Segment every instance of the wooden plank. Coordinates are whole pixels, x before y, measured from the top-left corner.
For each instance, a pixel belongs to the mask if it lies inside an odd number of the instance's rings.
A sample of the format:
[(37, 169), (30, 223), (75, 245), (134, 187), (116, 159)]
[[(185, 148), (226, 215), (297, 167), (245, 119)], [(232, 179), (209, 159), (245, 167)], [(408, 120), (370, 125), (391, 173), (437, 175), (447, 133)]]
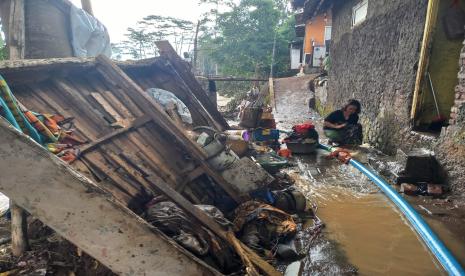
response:
[[(9, 0), (9, 13), (7, 34), (9, 34), (7, 38), (9, 59), (12, 60), (23, 59), (25, 52), (25, 33), (24, 0)], [(12, 252), (14, 256), (21, 256), (25, 251), (29, 249), (29, 244), (27, 234), (27, 215), (24, 210), (11, 201), (11, 218)]]
[(125, 91), (127, 91), (127, 95), (147, 114), (152, 117), (153, 121), (173, 137), (179, 144), (183, 146), (189, 154), (199, 162), (206, 172), (211, 177), (222, 187), (231, 198), (237, 202), (241, 202), (242, 198), (238, 194), (224, 179), (220, 174), (210, 167), (206, 160), (207, 154), (193, 141), (189, 139), (183, 129), (181, 129), (173, 123), (160, 105), (146, 93), (118, 67), (108, 58), (104, 56), (100, 56), (96, 58), (98, 62), (97, 69), (105, 78), (115, 83)]
[(125, 105), (121, 103), (118, 99), (112, 92), (108, 91), (103, 91), (105, 92), (100, 92), (105, 99), (115, 108), (117, 109), (119, 113), (123, 116), (124, 119), (134, 119), (134, 117), (130, 112), (125, 106)]
[[(69, 111), (70, 109), (64, 103), (63, 99), (60, 97), (55, 97), (55, 95), (59, 93), (54, 90), (56, 89), (49, 89), (48, 91), (44, 91), (47, 89), (40, 86), (35, 86), (37, 87), (31, 88), (31, 93), (37, 93), (41, 99), (42, 99), (49, 105), (53, 106), (58, 113), (58, 114), (68, 118), (73, 117), (76, 115)], [(87, 121), (80, 118), (75, 118), (74, 123), (80, 136), (84, 137), (87, 141), (95, 140), (98, 134), (94, 129), (94, 127), (89, 125)], [(47, 110), (36, 110), (39, 111), (44, 112)]]
[(420, 103), (420, 93), (422, 82), (424, 78), (427, 68), (429, 60), (430, 50), (430, 44), (435, 27), (437, 19), (440, 0), (429, 0), (428, 3), (426, 18), (421, 46), (420, 55), (418, 63), (418, 68), (416, 76), (415, 84), (412, 103), (410, 118), (412, 122), (416, 119), (417, 114)]
[(186, 153), (182, 146), (179, 146), (177, 142), (170, 137), (171, 134), (167, 133), (156, 124), (152, 122), (151, 123), (142, 128), (139, 128), (138, 131), (145, 142), (156, 152), (159, 157), (167, 167), (171, 168), (174, 174), (178, 174), (182, 173), (182, 170), (187, 168), (192, 161), (185, 160)]
[(84, 154), (98, 146), (118, 136), (126, 133), (137, 128), (142, 126), (147, 123), (151, 121), (151, 118), (147, 116), (143, 116), (134, 120), (126, 127), (119, 129), (116, 130), (103, 136), (88, 144), (81, 146), (80, 151), (80, 155)]
[(167, 104), (165, 108), (167, 113), (178, 127), (184, 127), (184, 124), (177, 110), (177, 109), (176, 105), (171, 102)]
[(213, 103), (200, 85), (192, 74), (189, 68), (187, 67), (185, 62), (181, 59), (168, 41), (157, 41), (156, 45), (160, 51), (160, 55), (168, 60), (171, 65), (175, 69), (174, 71), (179, 75), (180, 79), (184, 82), (186, 87), (196, 98), (205, 108), (211, 116), (216, 124), (219, 130), (225, 130), (229, 128), (228, 124), (221, 114), (217, 109), (216, 105)]
[(204, 169), (202, 167), (198, 167), (188, 173), (186, 175), (182, 183), (181, 183), (177, 186), (176, 190), (182, 192), (187, 184), (191, 182), (199, 177), (205, 173)]
[(157, 229), (144, 221), (127, 208), (112, 199), (113, 197), (86, 178), (78, 174), (53, 155), (24, 135), (12, 129), (5, 120), (0, 119), (0, 151), (9, 158), (0, 158), (0, 190), (22, 207), (54, 230), (61, 236), (71, 242), (110, 269), (118, 275), (182, 275), (186, 276), (209, 275), (220, 275), (220, 273), (203, 262), (168, 238)]
[(58, 90), (63, 94), (68, 102), (72, 105), (74, 109), (80, 112), (79, 116), (82, 120), (86, 120), (86, 124), (87, 123), (96, 131), (101, 134), (111, 133), (112, 129), (104, 119), (102, 114), (92, 107), (82, 95), (76, 91), (70, 86), (60, 79), (54, 79), (53, 83)]
[(260, 275), (256, 270), (247, 254), (242, 247), (235, 236), (233, 232), (227, 232), (227, 236), (228, 240), (230, 243), (234, 248), (240, 257), (243, 263), (246, 267), (246, 274), (250, 276), (258, 276)]
[(9, 59), (11, 60), (15, 60), (24, 58), (25, 52), (25, 28), (24, 5), (24, 0), (10, 0), (10, 12), (7, 42), (8, 43)]
[[(123, 195), (115, 190), (116, 187), (131, 197), (135, 197), (139, 192), (119, 175), (114, 169), (108, 166), (105, 161), (95, 154), (91, 154), (82, 159), (90, 165), (96, 168), (105, 175), (107, 179), (111, 180), (115, 185), (107, 185), (104, 187), (117, 197), (124, 199), (127, 204), (129, 198)], [(109, 184), (104, 182), (103, 184)]]
[(195, 76), (197, 80), (198, 79), (210, 81), (235, 81), (254, 82), (267, 82), (268, 80), (269, 79), (251, 78), (233, 77), (214, 76)]
[[(127, 169), (131, 168), (130, 167), (124, 159), (123, 159), (111, 149), (106, 149), (105, 152), (105, 157), (115, 164), (114, 166), (118, 172), (115, 171), (115, 173), (119, 174), (125, 185), (126, 183), (127, 182), (133, 182), (136, 184), (130, 185), (126, 185), (127, 186), (131, 186), (131, 189), (135, 188), (134, 191), (136, 191), (133, 197), (134, 198), (136, 198), (136, 195), (140, 193), (145, 189), (147, 191), (152, 191), (152, 188), (150, 186), (144, 185), (146, 183), (141, 183), (135, 178), (133, 176), (134, 173), (141, 173), (134, 170), (131, 171)], [(126, 175), (124, 179), (122, 175)], [(125, 178), (127, 178), (129, 179), (125, 181)], [(134, 187), (137, 186), (137, 188)]]
[[(157, 169), (156, 170), (157, 174), (161, 176), (164, 180), (171, 184), (176, 185), (178, 182), (177, 174), (177, 170), (169, 165), (165, 160), (167, 159), (162, 157), (164, 155), (154, 154), (158, 152), (153, 148), (153, 145), (146, 145), (147, 140), (152, 140), (151, 136), (144, 135), (142, 134), (146, 133), (144, 128), (139, 128), (135, 133), (131, 133), (131, 135), (129, 138), (133, 144), (139, 148), (145, 150), (141, 154), (145, 156), (148, 160), (152, 162)], [(157, 141), (151, 141), (154, 145)]]
[[(113, 152), (109, 151), (106, 151), (106, 155), (107, 155), (117, 164), (124, 170), (128, 173), (129, 176), (131, 177), (143, 187), (148, 191), (152, 191), (154, 189), (145, 181), (140, 181), (141, 177), (142, 179), (142, 174), (138, 171), (134, 169), (131, 169), (131, 166), (133, 166), (133, 164), (129, 164), (122, 158), (118, 155)], [(134, 177), (137, 175), (139, 177)]]

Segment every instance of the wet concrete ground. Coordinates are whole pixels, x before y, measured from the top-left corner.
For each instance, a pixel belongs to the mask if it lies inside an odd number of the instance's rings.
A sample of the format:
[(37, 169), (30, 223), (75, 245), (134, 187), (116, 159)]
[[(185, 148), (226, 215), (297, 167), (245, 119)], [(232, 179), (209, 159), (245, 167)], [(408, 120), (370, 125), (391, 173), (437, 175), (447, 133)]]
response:
[[(356, 271), (361, 275), (445, 275), (444, 271), (437, 262), (400, 212), (365, 176), (350, 166), (342, 165), (339, 161), (326, 159), (327, 152), (321, 151), (314, 155), (293, 157), (295, 166), (288, 169), (288, 173), (295, 179), (299, 188), (313, 201), (318, 205), (317, 214), (325, 224), (324, 235), (314, 242), (305, 261), (304, 275), (351, 275)], [(465, 211), (453, 202), (448, 202), (443, 199), (433, 199), (422, 197), (407, 197), (413, 206), (418, 209), (433, 229), (463, 265), (465, 265)], [(322, 120), (316, 113), (309, 110), (306, 101), (310, 96), (305, 83), (298, 83), (298, 78), (289, 78), (276, 84), (277, 109), (275, 116), (279, 129), (290, 130), (292, 125), (310, 120), (315, 122), (320, 134)], [(368, 150), (359, 152), (356, 156), (359, 161), (366, 160)], [(420, 205), (432, 211), (432, 215), (421, 209)]]

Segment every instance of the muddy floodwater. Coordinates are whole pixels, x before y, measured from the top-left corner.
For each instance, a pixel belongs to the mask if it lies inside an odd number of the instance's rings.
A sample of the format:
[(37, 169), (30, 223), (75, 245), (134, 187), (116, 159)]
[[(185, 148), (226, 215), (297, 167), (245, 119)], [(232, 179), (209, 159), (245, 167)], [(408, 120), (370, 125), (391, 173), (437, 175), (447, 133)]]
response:
[[(299, 156), (295, 158), (296, 166), (287, 172), (296, 180), (299, 187), (313, 201), (318, 205), (317, 214), (326, 225), (324, 232), (324, 240), (316, 244), (310, 251), (310, 256), (306, 261), (306, 275), (350, 274), (354, 270), (347, 269), (347, 263), (354, 266), (359, 275), (446, 275), (443, 270), (394, 205), (363, 175), (350, 166), (342, 165), (337, 161), (327, 159), (324, 150), (313, 156)], [(460, 260), (465, 260), (465, 244), (434, 220), (428, 222)]]
[[(327, 153), (320, 149), (315, 155), (301, 156), (294, 156), (295, 165), (287, 170), (288, 174), (294, 178), (298, 187), (318, 206), (317, 215), (326, 225), (321, 235), (309, 245), (305, 245), (305, 241), (311, 239), (303, 234), (300, 240), (309, 255), (304, 260), (304, 275), (380, 275), (446, 275), (446, 273), (429, 251), (394, 204), (389, 201), (372, 182), (354, 168), (326, 158)], [(309, 76), (275, 80), (276, 103), (274, 113), (279, 129), (289, 131), (294, 124), (312, 121), (316, 126), (322, 142), (326, 142), (322, 134), (322, 118), (315, 112), (308, 108), (308, 100), (311, 96), (308, 87)], [(457, 258), (460, 263), (465, 267), (465, 225), (465, 211), (457, 212), (457, 206), (452, 216), (425, 215), (425, 219), (433, 230)], [(417, 198), (407, 198), (415, 209), (421, 204), (434, 211), (433, 203)], [(354, 157), (363, 163), (366, 162), (367, 153), (362, 150)], [(457, 219), (451, 232), (451, 222), (453, 217)], [(447, 227), (444, 222), (448, 222)]]

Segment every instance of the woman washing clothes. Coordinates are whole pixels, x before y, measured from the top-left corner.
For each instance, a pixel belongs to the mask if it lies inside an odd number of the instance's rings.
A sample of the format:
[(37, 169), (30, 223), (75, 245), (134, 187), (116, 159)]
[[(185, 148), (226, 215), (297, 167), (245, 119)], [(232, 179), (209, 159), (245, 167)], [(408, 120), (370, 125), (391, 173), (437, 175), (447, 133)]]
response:
[(358, 115), (361, 111), (361, 105), (359, 101), (352, 99), (347, 102), (347, 103), (342, 109), (334, 111), (325, 118), (324, 123), (324, 132), (325, 136), (329, 138), (329, 143), (335, 143), (341, 145), (361, 145), (363, 140), (362, 126), (358, 123), (359, 119)]

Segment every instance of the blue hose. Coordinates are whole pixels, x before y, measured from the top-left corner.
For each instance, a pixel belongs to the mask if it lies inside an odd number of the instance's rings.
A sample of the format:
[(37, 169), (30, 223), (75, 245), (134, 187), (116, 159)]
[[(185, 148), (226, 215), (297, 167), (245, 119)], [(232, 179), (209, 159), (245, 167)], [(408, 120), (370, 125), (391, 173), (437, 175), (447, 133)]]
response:
[[(364, 174), (378, 186), (384, 193), (401, 211), (412, 225), (431, 251), (449, 275), (465, 275), (465, 272), (461, 266), (452, 254), (423, 219), (406, 200), (397, 193), (386, 181), (359, 162), (353, 159), (351, 159), (349, 163), (354, 167)], [(320, 148), (331, 152), (333, 148), (329, 146), (320, 144)]]

